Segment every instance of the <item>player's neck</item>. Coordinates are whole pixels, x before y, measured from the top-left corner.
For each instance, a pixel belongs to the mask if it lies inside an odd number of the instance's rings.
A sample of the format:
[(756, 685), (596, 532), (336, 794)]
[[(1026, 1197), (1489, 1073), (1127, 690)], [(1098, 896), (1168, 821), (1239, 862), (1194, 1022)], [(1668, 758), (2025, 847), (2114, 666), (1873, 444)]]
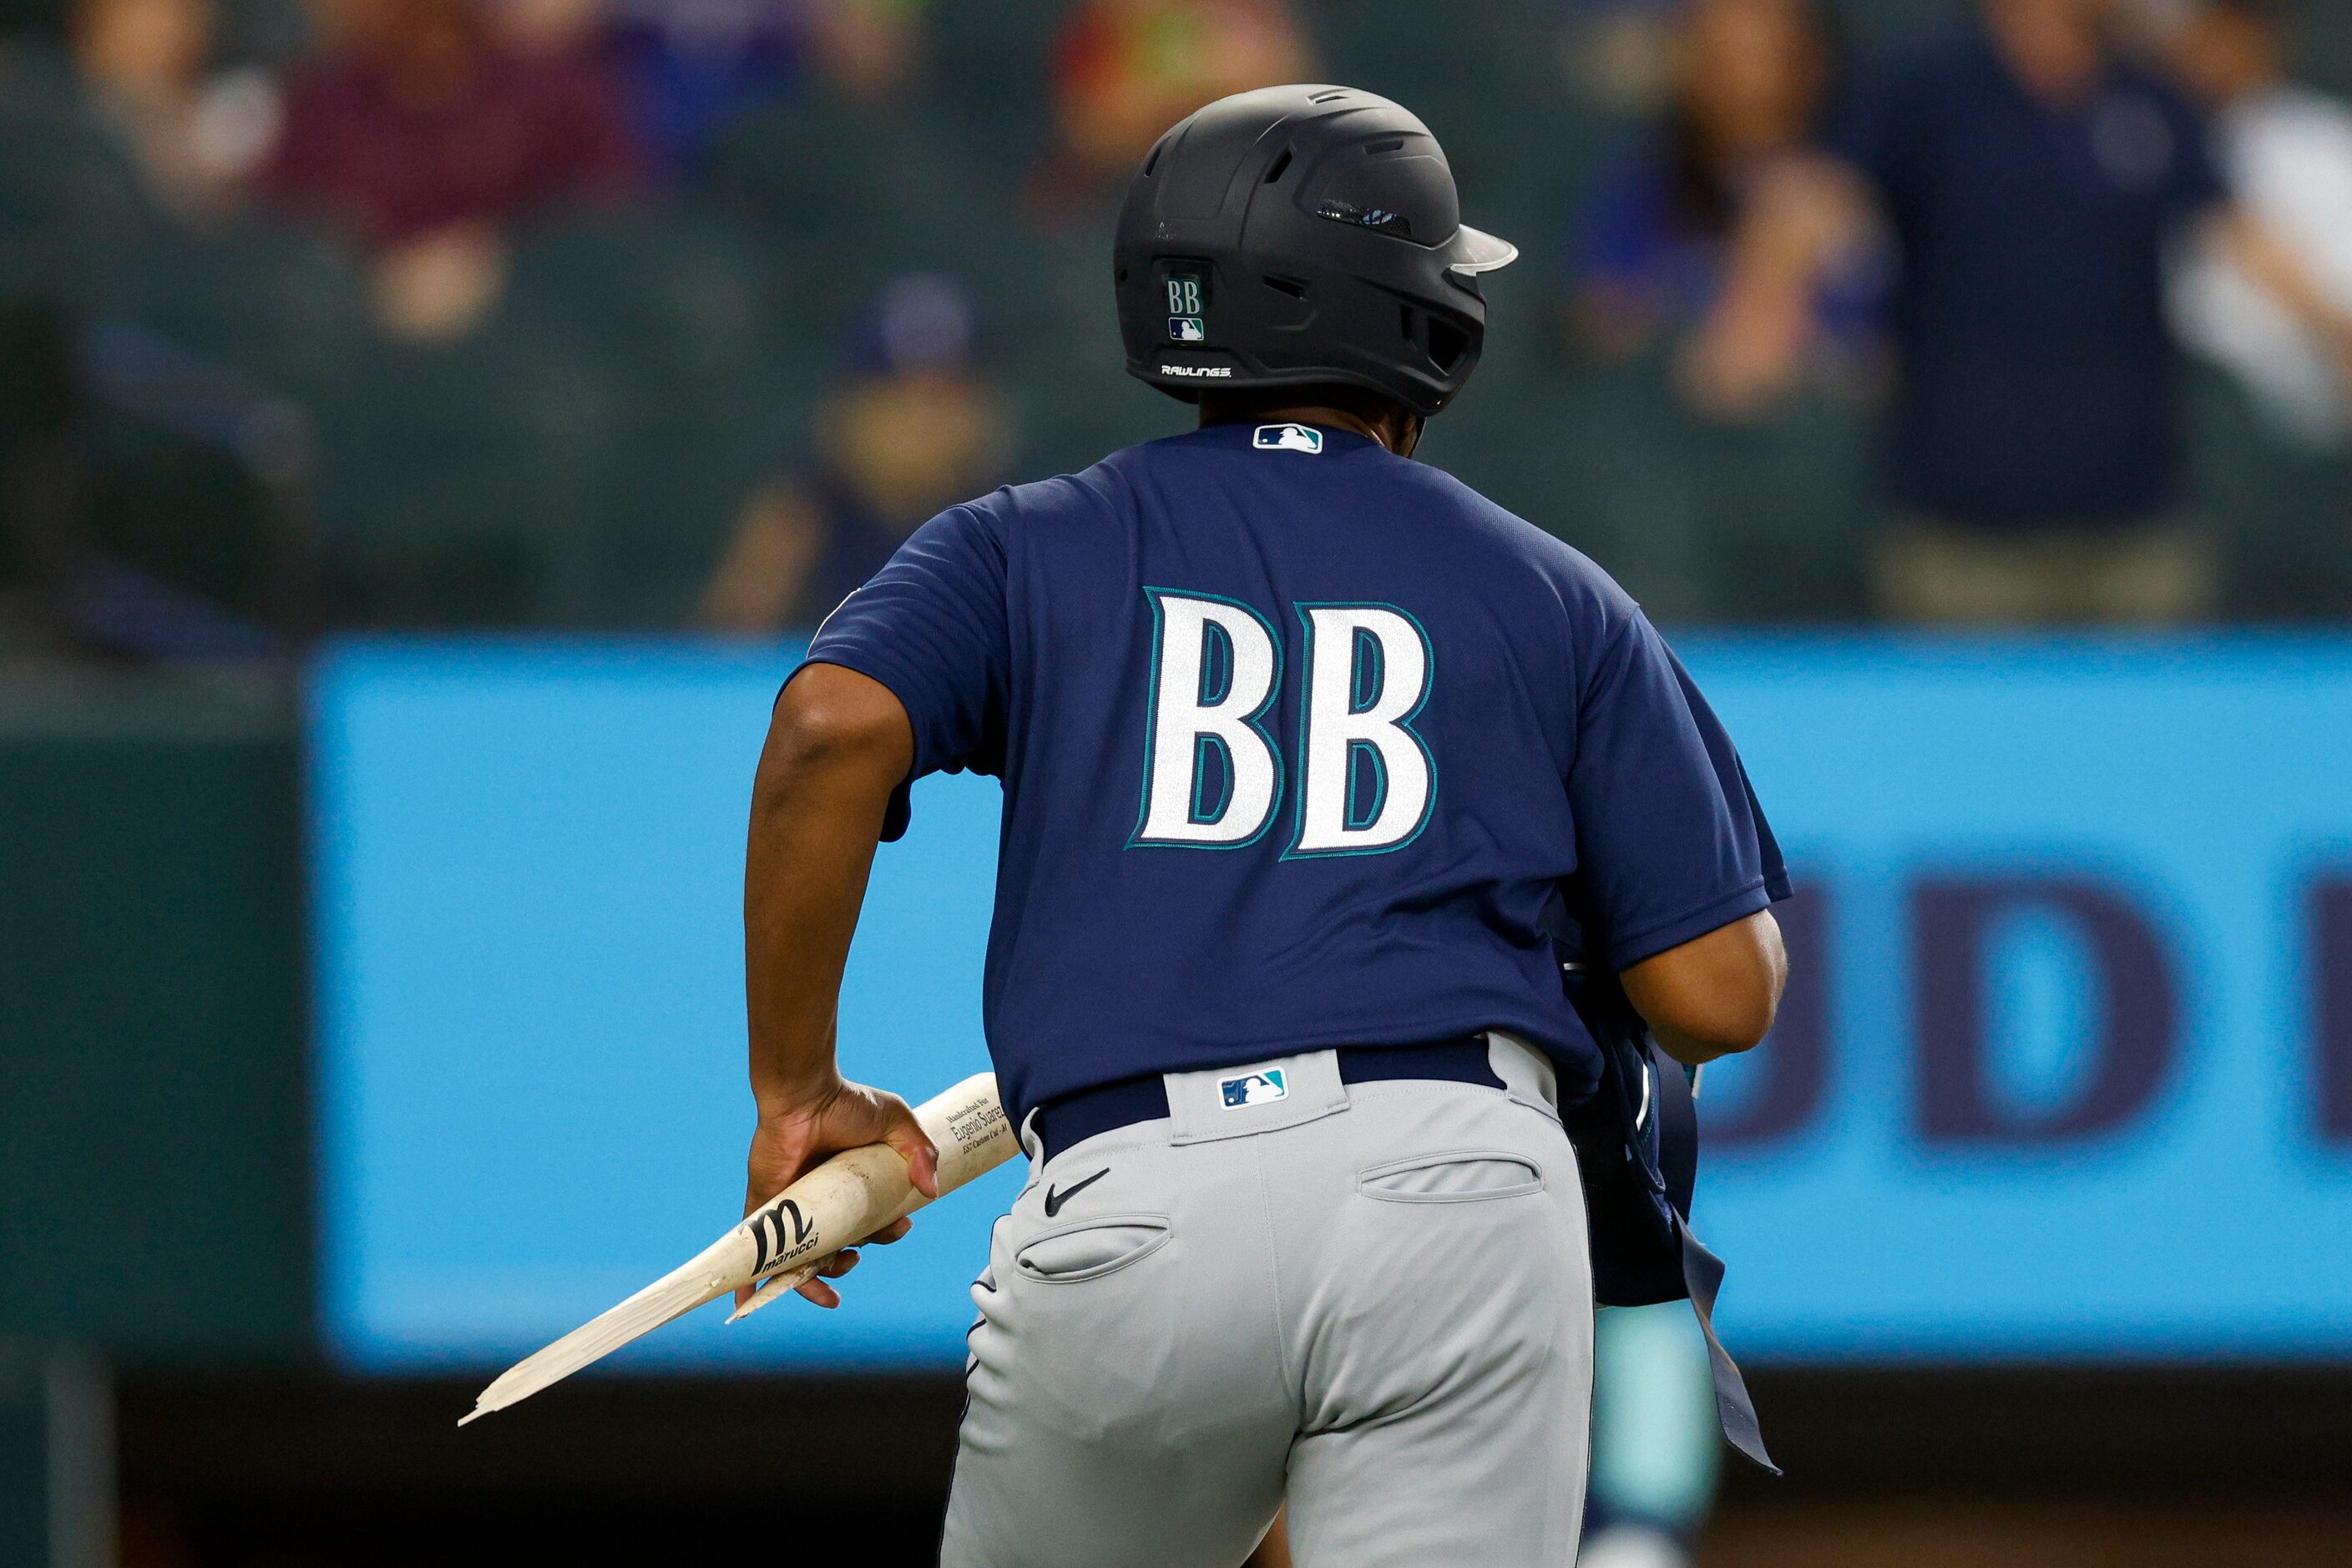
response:
[(1349, 432), (1372, 439), (1398, 456), (1410, 457), (1417, 445), (1423, 424), (1419, 416), (1393, 404), (1376, 410), (1352, 410), (1318, 402), (1228, 401), (1204, 395), (1201, 405), (1201, 425), (1205, 427), (1214, 425), (1246, 422), (1305, 424)]

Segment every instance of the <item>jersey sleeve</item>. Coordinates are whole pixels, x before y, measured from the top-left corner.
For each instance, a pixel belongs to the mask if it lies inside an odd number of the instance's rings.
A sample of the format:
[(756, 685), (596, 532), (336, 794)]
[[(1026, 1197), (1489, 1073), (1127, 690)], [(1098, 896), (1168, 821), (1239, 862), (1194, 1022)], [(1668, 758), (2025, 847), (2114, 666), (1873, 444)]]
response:
[(1758, 911), (1790, 893), (1780, 852), (1732, 741), (1682, 665), (1650, 623), (1636, 610), (1620, 626), (1598, 657), (1581, 694), (1576, 751), (1567, 782), (1578, 836), (1579, 880), (1599, 926), (1597, 945), (1612, 969), (1623, 969)]
[(908, 820), (907, 788), (917, 779), (940, 770), (1001, 773), (1010, 661), (1006, 557), (1003, 540), (981, 510), (961, 505), (939, 515), (915, 532), (868, 583), (847, 597), (821, 626), (811, 645), (806, 662), (837, 665), (862, 673), (890, 689), (907, 711), (914, 735), (914, 766), (891, 804), (882, 837), (888, 841), (902, 836)]

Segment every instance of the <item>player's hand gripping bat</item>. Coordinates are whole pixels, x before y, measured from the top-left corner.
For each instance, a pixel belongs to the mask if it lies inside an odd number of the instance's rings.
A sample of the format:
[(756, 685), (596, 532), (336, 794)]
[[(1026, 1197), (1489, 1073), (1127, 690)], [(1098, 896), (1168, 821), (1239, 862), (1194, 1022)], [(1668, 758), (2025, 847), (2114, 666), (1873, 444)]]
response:
[[(904, 1158), (879, 1143), (836, 1153), (757, 1209), (693, 1259), (510, 1368), (485, 1389), (460, 1426), (525, 1399), (647, 1332), (750, 1283), (762, 1287), (733, 1317), (740, 1317), (813, 1278), (817, 1265), (841, 1248), (856, 1245), (929, 1201), (911, 1185)], [(1017, 1138), (1002, 1107), (993, 1075), (980, 1073), (915, 1109), (915, 1117), (939, 1151), (937, 1190), (942, 1195), (1002, 1164), (1018, 1147)]]

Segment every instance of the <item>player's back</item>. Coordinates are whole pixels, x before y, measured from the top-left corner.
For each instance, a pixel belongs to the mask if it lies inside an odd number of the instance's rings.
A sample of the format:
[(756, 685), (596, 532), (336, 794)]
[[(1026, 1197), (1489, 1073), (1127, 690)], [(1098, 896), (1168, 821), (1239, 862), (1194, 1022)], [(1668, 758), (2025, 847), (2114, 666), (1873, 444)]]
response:
[[(955, 1566), (1234, 1563), (1286, 1507), (1305, 1562), (1570, 1562), (1576, 1554), (1591, 1381), (1591, 1230), (1563, 1116), (1595, 1110), (1594, 1172), (1651, 1171), (1657, 1117), (1633, 1125), (1633, 1033), (1605, 982), (1759, 911), (1787, 883), (1730, 742), (1640, 611), (1583, 558), (1393, 449), (1453, 404), (1481, 359), (1488, 314), (1479, 281), (1517, 251), (1469, 224), (1438, 140), (1402, 106), (1349, 87), (1296, 83), (1233, 95), (1173, 126), (1140, 162), (1120, 211), (1109, 268), (1129, 374), (1203, 411), (1213, 425), (936, 517), (826, 623), (810, 653), (887, 687), (912, 729), (910, 778), (944, 767), (999, 773), (1006, 804), (984, 1009), (999, 1085), (1034, 1163), (973, 1293), (966, 1413), (940, 1557)], [(1651, 1184), (1627, 1178), (1603, 1228), (1640, 1243), (1637, 1268), (1692, 1266)], [(817, 690), (861, 714), (862, 757), (896, 756), (897, 714), (866, 685), (827, 677)], [(868, 767), (846, 842), (905, 815)], [(1603, 1061), (1577, 1009), (1589, 1007), (1622, 1093), (1588, 1094)], [(768, 941), (753, 990), (791, 956)], [(1738, 990), (1769, 1006), (1763, 963)], [(1572, 957), (1590, 971), (1565, 997), (1560, 965)]]
[[(1444, 476), (1354, 434), (1296, 424), (1225, 424), (1123, 451), (1081, 474), (1004, 490), (942, 516), (828, 626), (814, 654), (864, 668), (914, 700), (919, 771), (967, 765), (1003, 778), (1006, 816), (985, 998), (992, 1046), (1010, 1103), (1022, 1108), (1114, 1078), (1231, 1064), (1282, 1049), (1423, 1042), (1499, 1026), (1535, 1039), (1560, 1061), (1567, 1092), (1591, 1070), (1591, 1046), (1560, 995), (1545, 913), (1591, 842), (1579, 818), (1608, 791), (1618, 835), (1638, 758), (1612, 757), (1579, 798), (1579, 752), (1593, 745), (1587, 699), (1621, 678), (1665, 723), (1603, 731), (1603, 744), (1699, 751), (1706, 752), (1672, 663), (1632, 603), (1585, 558)], [(1663, 932), (1723, 891), (1664, 887), (1645, 926)], [(911, 652), (879, 647), (868, 628), (887, 623), (924, 644)], [(968, 679), (911, 673), (970, 665)]]

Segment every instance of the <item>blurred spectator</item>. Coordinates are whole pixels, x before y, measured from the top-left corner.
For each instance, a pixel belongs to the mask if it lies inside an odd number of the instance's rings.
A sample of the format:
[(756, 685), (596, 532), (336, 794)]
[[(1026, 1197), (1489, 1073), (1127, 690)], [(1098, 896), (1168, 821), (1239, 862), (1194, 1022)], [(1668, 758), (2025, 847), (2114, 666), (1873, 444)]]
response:
[(1568, 0), (1571, 16), (1566, 62), (1570, 79), (1588, 99), (1611, 112), (1626, 115), (1646, 115), (1655, 111), (1672, 93), (1677, 73), (1681, 0)]
[(486, 0), (488, 19), (501, 43), (522, 55), (564, 58), (595, 49), (604, 38), (609, 14), (614, 9), (614, 0)]
[[(1755, 184), (1776, 161), (1813, 143), (1834, 69), (1835, 53), (1826, 20), (1814, 0), (1694, 0), (1683, 16), (1673, 96), (1657, 133), (1602, 176), (1580, 218), (1571, 301), (1576, 333), (1587, 346), (1611, 359), (1638, 352), (1663, 331), (1678, 331), (1704, 319), (1719, 292), (1729, 237)], [(1827, 336), (1849, 335), (1868, 318), (1874, 281), (1859, 261), (1828, 276), (1818, 305)]]
[(238, 378), (130, 327), (79, 331), (56, 304), (0, 297), (0, 656), (17, 651), (163, 658), (254, 657), (287, 650), (266, 620), (292, 630), (305, 614), (308, 541), (285, 502), (299, 467), (298, 417), (266, 403)]
[(2121, 58), (2110, 31), (2117, 0), (1979, 0), (1980, 21), (1873, 83), (1844, 132), (1841, 158), (1783, 170), (1735, 243), (1735, 266), (1696, 357), (1697, 384), (1718, 409), (1749, 410), (1792, 385), (1814, 331), (1812, 300), (1827, 260), (1873, 213), (1891, 228), (1901, 271), (1892, 318), (1903, 370), (1891, 430), (1892, 489), (1906, 517), (1883, 540), (1874, 568), (1881, 609), (1901, 619), (1949, 622), (2184, 621), (2210, 615), (2219, 594), (2218, 552), (2208, 532), (2179, 517), (2174, 356), (2164, 313), (2163, 261), (2168, 243), (2192, 224), (2326, 341), (2352, 345), (2352, 323), (2327, 303), (2291, 251), (2231, 205), (2196, 112), (2163, 79)]
[(907, 89), (920, 68), (928, 36), (926, 18), (929, 0), (803, 0), (803, 37), (817, 72), (835, 95), (852, 101), (878, 104)]
[(271, 185), (280, 202), (333, 224), (373, 253), (372, 293), (380, 323), (394, 336), (424, 342), (464, 336), (488, 314), (503, 290), (509, 268), (508, 227), (562, 202), (615, 196), (635, 188), (639, 166), (613, 85), (599, 65), (576, 51), (522, 53), (495, 36), (478, 0), (321, 0), (331, 55), (294, 84)]
[(938, 277), (916, 276), (890, 283), (854, 322), (843, 343), (841, 374), (817, 415), (817, 463), (812, 473), (772, 480), (753, 497), (704, 597), (703, 620), (720, 629), (751, 632), (812, 626), (874, 574), (923, 521), (987, 485), (1003, 461), (1004, 422), (997, 388), (976, 363), (973, 312), (963, 290)]
[(814, 83), (827, 96), (853, 105), (880, 105), (907, 91), (921, 63), (929, 0), (499, 0), (509, 33), (527, 50), (598, 47), (616, 69), (649, 159), (666, 175), (693, 174), (744, 114)]
[(724, 126), (746, 108), (778, 93), (792, 82), (796, 63), (795, 7), (772, 0), (696, 0), (684, 5), (670, 0), (614, 0), (611, 48), (630, 86), (643, 140), (666, 170), (675, 173), (694, 168)]
[(1121, 187), (1161, 132), (1202, 105), (1231, 93), (1301, 79), (1308, 74), (1307, 51), (1285, 0), (1082, 0), (1067, 16), (1052, 44), (1055, 146), (1033, 184), (1033, 198), (1048, 214), (1087, 210), (1104, 193)]
[(1001, 185), (975, 170), (954, 138), (929, 116), (925, 79), (931, 43), (929, 7), (919, 0), (800, 0), (794, 10), (801, 77), (792, 91), (739, 106), (718, 133), (695, 183), (698, 197), (758, 230), (766, 251), (770, 286), (795, 332), (821, 340), (868, 300), (882, 282), (903, 272), (969, 268), (978, 229), (993, 215), (1001, 230), (1010, 203)]
[(625, 88), (641, 143), (659, 173), (675, 175), (698, 165), (713, 140), (737, 114), (790, 87), (796, 74), (809, 0), (499, 0), (508, 30), (524, 48), (544, 51), (593, 47), (604, 50)]
[[(2216, 115), (2217, 150), (2238, 199), (2294, 252), (2320, 292), (2337, 310), (2352, 313), (2352, 108), (2292, 80), (2285, 16), (2276, 0), (2213, 0), (2175, 42), (2174, 58), (2182, 78)], [(2277, 432), (2311, 447), (2339, 443), (2347, 433), (2347, 357), (2308, 328), (2242, 267), (2225, 253), (2202, 255), (2182, 273), (2174, 299), (2185, 336), (2242, 380)]]
[(76, 0), (66, 26), (76, 68), (98, 107), (118, 128), (134, 154), (151, 195), (185, 218), (216, 216), (233, 206), (276, 144), (283, 114), (278, 92), (268, 72), (256, 68), (216, 70), (214, 47), (219, 17), (215, 0)]
[[(1784, 164), (1819, 155), (1839, 64), (1839, 40), (1820, 0), (1684, 0), (1666, 8), (1638, 0), (1608, 8), (1627, 20), (1666, 16), (1667, 87), (1635, 137), (1596, 172), (1562, 249), (1562, 319), (1579, 355), (1574, 370), (1532, 394), (1561, 399), (1536, 416), (1525, 441), (1545, 451), (1546, 522), (1602, 557), (1654, 615), (1679, 620), (1859, 615), (1864, 590), (1855, 545), (1865, 486), (1853, 455), (1883, 379), (1883, 249), (1860, 234), (1819, 273), (1807, 317), (1805, 395), (1765, 420), (1722, 421), (1690, 387), (1693, 348), (1720, 294), (1742, 221)], [(1545, 428), (1574, 427), (1575, 441), (1561, 444)]]

